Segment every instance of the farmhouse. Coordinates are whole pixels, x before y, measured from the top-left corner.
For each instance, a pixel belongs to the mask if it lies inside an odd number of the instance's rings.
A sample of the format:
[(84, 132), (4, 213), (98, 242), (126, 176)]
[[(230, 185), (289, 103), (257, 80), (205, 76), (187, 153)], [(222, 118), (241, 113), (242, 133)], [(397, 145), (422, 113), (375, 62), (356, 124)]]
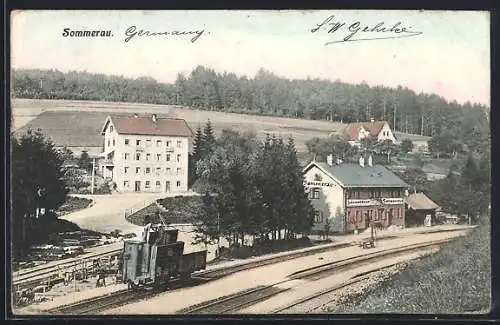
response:
[(396, 139), (389, 125), (386, 121), (376, 121), (372, 118), (370, 122), (361, 122), (351, 123), (346, 126), (343, 132), (344, 139), (352, 145), (359, 145), (361, 140), (365, 138), (371, 138), (375, 139), (380, 142), (387, 140), (389, 140), (396, 144)]
[(428, 151), (428, 143), (431, 138), (432, 137), (406, 133), (400, 132), (394, 132), (394, 134), (396, 139), (396, 143), (401, 144), (401, 142), (405, 140), (409, 140), (413, 142), (413, 147), (412, 152), (417, 153), (427, 153)]
[(99, 167), (103, 177), (111, 179), (114, 183), (118, 192), (171, 192), (187, 191), (188, 173), (188, 160), (190, 141), (193, 133), (184, 119), (159, 118), (154, 114), (148, 117), (130, 116), (121, 116), (111, 115), (107, 117), (101, 132), (104, 142), (104, 150), (99, 161)]
[(314, 231), (323, 231), (328, 222), (331, 231), (342, 233), (350, 232), (356, 229), (361, 230), (369, 227), (371, 222), (385, 226), (394, 225), (405, 226), (405, 209), (403, 196), (407, 194), (408, 185), (389, 170), (382, 166), (373, 166), (371, 156), (365, 166), (364, 157), (360, 158), (359, 164), (349, 164), (338, 161), (334, 164), (331, 154), (325, 163), (314, 161), (310, 162), (303, 170), (305, 186), (309, 194), (310, 199), (315, 210)]

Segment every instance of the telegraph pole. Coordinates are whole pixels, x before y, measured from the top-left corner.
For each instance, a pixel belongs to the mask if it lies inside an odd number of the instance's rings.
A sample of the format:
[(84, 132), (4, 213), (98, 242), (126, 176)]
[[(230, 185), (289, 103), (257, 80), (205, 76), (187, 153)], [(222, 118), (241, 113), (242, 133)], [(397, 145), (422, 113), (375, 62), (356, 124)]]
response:
[(95, 156), (93, 159), (92, 166), (92, 170), (91, 187), (91, 194), (95, 193), (94, 192), (94, 187), (95, 171)]

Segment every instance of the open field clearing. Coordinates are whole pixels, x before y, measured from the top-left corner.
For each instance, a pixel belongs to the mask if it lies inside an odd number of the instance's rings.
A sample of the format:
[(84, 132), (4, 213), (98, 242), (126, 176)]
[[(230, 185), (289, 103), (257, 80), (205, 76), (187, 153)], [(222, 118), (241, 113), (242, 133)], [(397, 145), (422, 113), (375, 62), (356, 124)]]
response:
[(241, 131), (251, 131), (256, 133), (260, 138), (264, 138), (267, 133), (286, 138), (291, 136), (295, 139), (297, 151), (305, 151), (305, 141), (313, 137), (323, 137), (334, 131), (341, 130), (344, 125), (340, 123), (299, 119), (238, 114), (190, 109), (177, 106), (130, 103), (89, 101), (53, 100), (19, 99), (12, 99), (13, 113), (13, 128), (23, 130), (28, 127), (35, 128), (40, 128), (54, 133), (53, 140), (57, 143), (64, 140), (68, 145), (81, 146), (97, 146), (102, 144), (100, 129), (103, 125), (105, 117), (110, 113), (121, 114), (126, 113), (150, 114), (155, 113), (159, 115), (185, 119), (193, 131), (210, 119), (218, 135), (223, 128), (230, 128)]

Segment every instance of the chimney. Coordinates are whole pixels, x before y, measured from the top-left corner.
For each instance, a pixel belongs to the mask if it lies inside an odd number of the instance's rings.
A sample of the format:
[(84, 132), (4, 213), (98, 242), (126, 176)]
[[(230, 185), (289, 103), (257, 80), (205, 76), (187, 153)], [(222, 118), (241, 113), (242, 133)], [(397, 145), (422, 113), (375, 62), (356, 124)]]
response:
[(152, 114), (152, 120), (155, 124), (157, 121), (157, 115), (156, 114)]
[(327, 157), (327, 164), (330, 166), (334, 165), (333, 164), (333, 155), (331, 154), (330, 153)]
[(368, 160), (368, 166), (372, 167), (373, 165), (372, 155), (369, 155)]
[(138, 118), (138, 114), (136, 113), (134, 113), (134, 118)]
[(362, 155), (359, 160), (359, 165), (362, 167), (364, 167), (364, 159)]

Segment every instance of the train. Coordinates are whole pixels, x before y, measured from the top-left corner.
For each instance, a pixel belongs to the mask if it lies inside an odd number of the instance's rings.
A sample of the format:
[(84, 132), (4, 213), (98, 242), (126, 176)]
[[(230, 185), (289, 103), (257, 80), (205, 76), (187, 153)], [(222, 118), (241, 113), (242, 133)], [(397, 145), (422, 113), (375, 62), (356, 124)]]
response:
[(124, 241), (124, 246), (121, 261), (121, 280), (124, 284), (128, 284), (128, 289), (135, 290), (142, 287), (151, 287), (155, 289), (168, 289), (170, 283), (174, 280), (188, 280), (194, 272), (205, 269), (207, 261), (207, 251), (205, 250), (184, 254), (184, 242), (178, 240), (178, 229), (173, 228), (169, 228), (163, 224), (153, 225), (147, 231), (149, 236), (144, 236), (140, 239), (131, 239)]

